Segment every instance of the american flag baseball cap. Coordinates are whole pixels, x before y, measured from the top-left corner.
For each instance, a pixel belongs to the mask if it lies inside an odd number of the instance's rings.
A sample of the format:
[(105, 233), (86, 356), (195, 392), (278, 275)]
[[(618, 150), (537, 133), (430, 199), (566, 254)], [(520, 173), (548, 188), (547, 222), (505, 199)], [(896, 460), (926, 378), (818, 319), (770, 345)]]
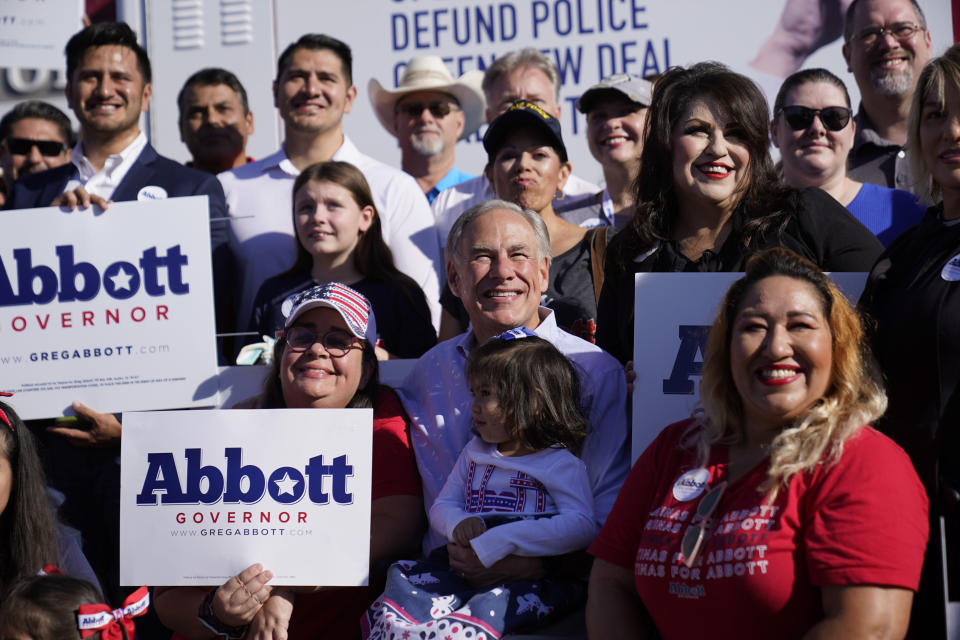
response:
[(355, 337), (367, 340), (372, 346), (377, 344), (376, 322), (369, 300), (360, 293), (346, 285), (334, 282), (316, 286), (288, 297), (280, 307), (285, 319), (284, 329), (293, 325), (297, 318), (305, 312), (318, 307), (334, 309), (340, 314), (350, 331)]

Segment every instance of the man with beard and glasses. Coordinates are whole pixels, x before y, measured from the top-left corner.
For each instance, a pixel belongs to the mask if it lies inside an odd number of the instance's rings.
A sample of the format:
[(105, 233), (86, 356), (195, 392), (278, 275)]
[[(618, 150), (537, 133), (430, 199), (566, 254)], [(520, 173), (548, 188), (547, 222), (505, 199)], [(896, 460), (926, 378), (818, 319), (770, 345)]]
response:
[(476, 70), (467, 72), (455, 81), (439, 56), (420, 56), (410, 60), (395, 91), (386, 90), (376, 79), (369, 80), (368, 89), (372, 107), (383, 127), (398, 140), (401, 151), (401, 167), (415, 179), (431, 204), (442, 190), (475, 177), (454, 167), (456, 142), (473, 134), (483, 122), (485, 101), (481, 86), (483, 72)]
[(853, 0), (845, 15), (843, 53), (849, 69), (854, 75), (861, 94), (861, 106), (855, 118), (856, 136), (849, 157), (849, 174), (852, 179), (915, 192), (908, 169), (905, 148), (907, 141), (907, 121), (917, 76), (931, 57), (931, 36), (927, 29), (924, 15), (916, 0)]
[(13, 184), (19, 177), (64, 165), (69, 161), (72, 132), (69, 118), (56, 107), (44, 102), (32, 100), (17, 104), (0, 121), (0, 209), (4, 206), (8, 196), (12, 191)]

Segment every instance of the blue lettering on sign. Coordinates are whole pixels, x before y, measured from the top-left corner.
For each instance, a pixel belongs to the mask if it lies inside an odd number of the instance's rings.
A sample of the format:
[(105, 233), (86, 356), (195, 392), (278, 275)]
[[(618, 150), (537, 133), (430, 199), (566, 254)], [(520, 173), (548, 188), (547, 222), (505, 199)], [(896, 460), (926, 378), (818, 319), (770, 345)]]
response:
[[(630, 73), (644, 77), (665, 71), (670, 65), (669, 39), (664, 38), (659, 49), (657, 43), (651, 40), (641, 43), (634, 41), (623, 41), (616, 45), (604, 43), (597, 45), (598, 77), (605, 77), (618, 73)], [(636, 49), (643, 46), (642, 60)]]
[[(19, 248), (12, 251), (16, 267), (16, 278), (12, 280), (0, 257), (0, 307), (35, 304), (46, 304), (56, 299), (60, 302), (87, 301), (96, 297), (102, 288), (111, 298), (123, 300), (131, 298), (142, 288), (150, 296), (163, 296), (168, 288), (170, 293), (178, 295), (189, 293), (189, 286), (183, 279), (183, 268), (188, 262), (188, 256), (182, 254), (180, 244), (169, 247), (163, 255), (158, 255), (156, 247), (144, 249), (137, 265), (121, 260), (108, 265), (101, 274), (93, 264), (75, 260), (74, 246), (59, 245), (54, 249), (58, 259), (57, 270), (47, 265), (33, 263), (31, 248)], [(166, 267), (166, 283), (162, 283), (161, 270)], [(13, 289), (13, 280), (17, 284), (17, 294)]]
[[(214, 465), (202, 465), (202, 449), (193, 448), (183, 450), (187, 465), (185, 487), (181, 482), (173, 452), (147, 453), (148, 466), (142, 488), (136, 499), (137, 505), (157, 505), (157, 493), (161, 504), (213, 504), (218, 502), (251, 504), (259, 502), (266, 492), (276, 503), (292, 504), (301, 500), (305, 494), (312, 503), (323, 505), (328, 504), (332, 496), (333, 502), (344, 505), (353, 503), (352, 494), (348, 489), (347, 480), (354, 475), (346, 455), (336, 456), (326, 465), (322, 454), (310, 458), (302, 470), (291, 466), (278, 467), (267, 475), (255, 464), (242, 464), (242, 448), (225, 448), (226, 476)], [(329, 478), (329, 493), (325, 487), (325, 478)]]
[(391, 13), (391, 43), (393, 51), (401, 51), (409, 48), (420, 49), (439, 48), (456, 44), (462, 46), (472, 42), (479, 44), (485, 42), (509, 42), (517, 37), (517, 17), (515, 5), (510, 2), (483, 6), (439, 8), (431, 10), (420, 10), (409, 13)]
[(662, 381), (662, 389), (664, 394), (688, 395), (694, 393), (694, 384), (690, 376), (701, 376), (703, 372), (703, 360), (697, 360), (697, 354), (705, 352), (710, 326), (692, 325), (680, 325), (678, 333), (681, 342), (678, 350), (670, 377)]

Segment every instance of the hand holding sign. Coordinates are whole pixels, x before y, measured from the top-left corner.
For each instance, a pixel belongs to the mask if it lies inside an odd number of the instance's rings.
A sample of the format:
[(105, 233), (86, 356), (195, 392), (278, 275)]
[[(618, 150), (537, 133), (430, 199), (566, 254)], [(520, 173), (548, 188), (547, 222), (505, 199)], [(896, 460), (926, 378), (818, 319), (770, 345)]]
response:
[(229, 579), (217, 589), (211, 605), (214, 614), (220, 622), (233, 627), (241, 627), (251, 624), (257, 614), (270, 597), (272, 588), (267, 584), (273, 577), (273, 573), (256, 563), (247, 568), (239, 574)]
[(291, 591), (278, 591), (271, 595), (251, 624), (246, 637), (251, 640), (287, 640), (289, 623), (293, 612), (294, 595)]
[(90, 423), (90, 428), (74, 428), (63, 426), (47, 428), (48, 432), (63, 436), (76, 446), (99, 447), (115, 446), (119, 445), (123, 426), (114, 414), (97, 412), (78, 401), (73, 401), (72, 406), (78, 417)]
[(78, 186), (74, 191), (66, 191), (58, 197), (54, 199), (50, 206), (65, 207), (72, 211), (78, 208), (85, 209), (89, 208), (91, 205), (95, 205), (102, 210), (106, 210), (112, 201), (95, 194), (92, 194), (86, 191), (83, 186)]

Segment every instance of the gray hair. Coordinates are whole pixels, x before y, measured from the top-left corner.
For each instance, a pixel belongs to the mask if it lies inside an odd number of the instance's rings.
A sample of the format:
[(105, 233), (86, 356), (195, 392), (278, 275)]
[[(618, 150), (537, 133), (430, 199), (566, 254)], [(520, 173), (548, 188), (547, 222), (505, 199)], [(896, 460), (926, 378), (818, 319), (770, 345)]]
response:
[(916, 193), (926, 200), (935, 202), (942, 197), (942, 187), (933, 180), (929, 167), (924, 163), (920, 136), (921, 116), (924, 105), (932, 101), (941, 106), (945, 105), (947, 87), (951, 85), (960, 90), (960, 44), (954, 44), (942, 56), (932, 59), (920, 73), (913, 96), (908, 121), (908, 161), (914, 183), (913, 187)]
[(544, 54), (536, 49), (528, 47), (507, 54), (498, 58), (486, 69), (482, 83), (482, 89), (485, 95), (489, 96), (490, 89), (498, 82), (500, 78), (509, 74), (520, 68), (534, 68), (539, 70), (547, 76), (554, 88), (554, 99), (559, 101), (560, 85), (560, 78), (555, 64)]
[(496, 210), (505, 210), (515, 213), (520, 216), (533, 228), (536, 238), (538, 257), (538, 262), (545, 257), (549, 263), (552, 259), (552, 255), (549, 234), (546, 224), (538, 214), (531, 210), (521, 208), (517, 204), (503, 200), (495, 199), (480, 203), (469, 208), (455, 221), (448, 234), (445, 249), (445, 261), (448, 263), (461, 256), (461, 245), (464, 233), (469, 224), (489, 212)]
[[(844, 42), (849, 42), (853, 36), (853, 26), (856, 10), (862, 0), (853, 0), (848, 7), (844, 16), (843, 31)], [(917, 0), (908, 0), (913, 7), (919, 26), (926, 30), (926, 22), (924, 14)]]

